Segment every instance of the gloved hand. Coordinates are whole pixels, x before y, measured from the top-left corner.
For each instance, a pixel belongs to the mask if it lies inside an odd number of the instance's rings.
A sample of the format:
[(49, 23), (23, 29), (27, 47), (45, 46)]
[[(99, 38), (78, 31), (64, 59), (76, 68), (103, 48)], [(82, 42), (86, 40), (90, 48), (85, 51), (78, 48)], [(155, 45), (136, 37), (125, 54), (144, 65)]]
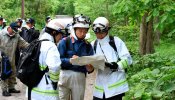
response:
[(105, 66), (109, 67), (111, 69), (116, 69), (114, 70), (118, 69), (118, 64), (115, 62), (110, 62), (112, 63), (106, 62), (105, 61)]
[(59, 82), (53, 82), (52, 80), (52, 85), (54, 90), (58, 89), (57, 88), (57, 83)]

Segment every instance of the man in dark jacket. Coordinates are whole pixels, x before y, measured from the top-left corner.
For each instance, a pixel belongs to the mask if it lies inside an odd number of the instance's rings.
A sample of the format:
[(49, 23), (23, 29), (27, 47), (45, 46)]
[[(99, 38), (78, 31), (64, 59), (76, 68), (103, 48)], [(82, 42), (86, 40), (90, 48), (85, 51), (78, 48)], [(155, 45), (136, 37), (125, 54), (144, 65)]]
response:
[(20, 32), (20, 36), (29, 43), (33, 41), (34, 40), (39, 38), (39, 33), (40, 35), (39, 30), (35, 30), (34, 26), (35, 24), (35, 20), (33, 18), (29, 18), (28, 20), (27, 18), (26, 25), (27, 26), (22, 27), (22, 31)]

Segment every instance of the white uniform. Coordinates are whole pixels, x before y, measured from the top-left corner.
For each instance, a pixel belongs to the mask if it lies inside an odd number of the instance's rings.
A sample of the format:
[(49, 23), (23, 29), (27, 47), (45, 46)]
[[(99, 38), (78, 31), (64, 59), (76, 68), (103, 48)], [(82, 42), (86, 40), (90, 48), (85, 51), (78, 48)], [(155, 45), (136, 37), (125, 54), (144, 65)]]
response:
[[(107, 62), (118, 62), (116, 63), (120, 66), (119, 67), (118, 71), (112, 71), (109, 67), (105, 67), (104, 71), (100, 70), (98, 70), (96, 81), (96, 82), (93, 95), (98, 98), (103, 98), (103, 93), (105, 93), (105, 97), (108, 98), (112, 97), (125, 92), (129, 90), (128, 84), (126, 79), (125, 77), (125, 73), (124, 68), (128, 67), (132, 62), (131, 56), (130, 55), (127, 49), (127, 48), (124, 43), (120, 38), (116, 37), (114, 37), (115, 44), (117, 48), (117, 52), (115, 51), (114, 50), (109, 44), (110, 39), (108, 34), (106, 37), (102, 39), (98, 39), (96, 50), (96, 54), (99, 55), (105, 55), (107, 59)], [(94, 45), (94, 40), (92, 43), (93, 47)], [(120, 59), (122, 60), (118, 61), (120, 57)], [(101, 47), (99, 46), (101, 45)], [(99, 44), (100, 42), (100, 45)]]
[(40, 69), (43, 70), (48, 66), (49, 70), (49, 72), (45, 73), (45, 74), (41, 80), (37, 87), (33, 88), (32, 91), (31, 96), (32, 100), (59, 100), (58, 94), (58, 90), (54, 90), (51, 82), (58, 82), (59, 77), (60, 63), (61, 65), (60, 55), (56, 46), (54, 43), (54, 39), (53, 38), (50, 34), (46, 33), (44, 33), (40, 39), (40, 40), (44, 39), (48, 39), (50, 41), (43, 41), (41, 45), (40, 52), (39, 61), (40, 65)]

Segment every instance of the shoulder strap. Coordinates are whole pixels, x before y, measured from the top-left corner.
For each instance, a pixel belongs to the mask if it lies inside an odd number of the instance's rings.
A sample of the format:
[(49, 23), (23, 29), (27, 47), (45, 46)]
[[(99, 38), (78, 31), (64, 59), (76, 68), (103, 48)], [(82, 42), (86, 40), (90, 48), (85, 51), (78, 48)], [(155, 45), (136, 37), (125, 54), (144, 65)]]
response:
[(117, 52), (117, 48), (115, 44), (114, 37), (113, 36), (109, 36), (110, 40), (109, 43), (112, 48)]
[(109, 36), (110, 40), (109, 43), (112, 48), (116, 51), (116, 57), (118, 55), (119, 59), (119, 62), (121, 60), (118, 54), (118, 53), (117, 48), (115, 44), (115, 41), (113, 36)]
[(68, 35), (68, 37), (66, 37), (66, 49), (69, 50), (73, 50), (73, 48), (71, 48), (70, 43), (71, 39)]
[(98, 43), (97, 38), (94, 43), (94, 51), (96, 54), (97, 43), (97, 41)]
[(86, 46), (86, 52), (88, 55), (91, 50), (91, 44), (86, 40), (84, 40), (87, 45)]

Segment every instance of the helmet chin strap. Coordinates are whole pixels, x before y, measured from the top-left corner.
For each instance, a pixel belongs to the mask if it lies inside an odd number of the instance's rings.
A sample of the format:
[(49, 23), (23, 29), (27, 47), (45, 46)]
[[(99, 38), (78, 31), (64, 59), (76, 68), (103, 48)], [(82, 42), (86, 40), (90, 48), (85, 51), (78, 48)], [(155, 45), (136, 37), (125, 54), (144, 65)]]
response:
[(54, 31), (53, 30), (52, 35), (54, 39), (54, 43), (56, 44), (56, 38), (55, 40), (56, 36), (56, 32)]

